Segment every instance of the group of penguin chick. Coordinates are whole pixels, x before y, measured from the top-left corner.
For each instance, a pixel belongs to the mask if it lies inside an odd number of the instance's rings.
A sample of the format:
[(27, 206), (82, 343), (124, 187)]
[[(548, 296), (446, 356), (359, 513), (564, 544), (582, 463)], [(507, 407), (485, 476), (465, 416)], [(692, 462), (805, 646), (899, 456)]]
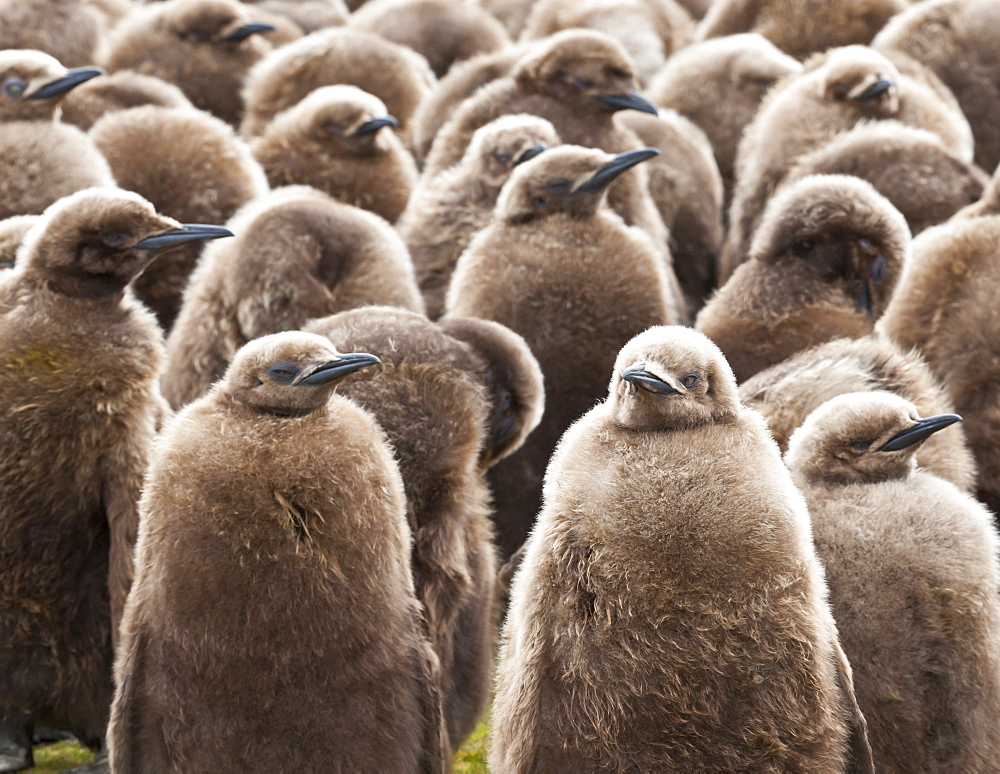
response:
[(1000, 506), (996, 266), (1000, 226), (1000, 84), (1000, 4), (988, 0), (592, 0), (259, 0), (0, 0), (0, 580), (0, 772), (28, 767), (35, 728), (67, 731), (102, 753), (90, 770), (443, 772), (492, 701), (490, 765), (494, 772), (647, 771), (1000, 772), (1000, 571), (992, 512)]

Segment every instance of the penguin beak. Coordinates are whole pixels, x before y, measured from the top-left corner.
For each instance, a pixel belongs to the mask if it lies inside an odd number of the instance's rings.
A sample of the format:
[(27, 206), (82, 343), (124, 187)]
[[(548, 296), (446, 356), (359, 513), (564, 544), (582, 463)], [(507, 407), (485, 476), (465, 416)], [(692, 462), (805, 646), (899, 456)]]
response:
[(869, 257), (874, 253), (876, 257), (868, 269), (867, 276), (863, 279), (861, 288), (856, 299), (858, 306), (865, 310), (869, 317), (873, 317), (873, 294), (874, 288), (878, 287), (884, 278), (886, 270), (886, 258), (881, 254), (870, 240), (860, 239), (859, 243), (863, 252)]
[(518, 157), (514, 160), (514, 166), (517, 166), (537, 156), (548, 149), (548, 145), (544, 143), (537, 143), (526, 150)]
[(638, 164), (661, 154), (657, 149), (647, 148), (618, 154), (613, 160), (599, 169), (587, 180), (574, 190), (572, 194), (591, 193), (599, 191), (606, 187), (625, 171)]
[(77, 86), (95, 77), (106, 73), (103, 69), (95, 67), (81, 67), (69, 70), (67, 75), (43, 85), (26, 98), (30, 100), (46, 99), (58, 96), (66, 93)]
[(240, 42), (253, 35), (275, 31), (276, 27), (273, 25), (265, 23), (248, 23), (219, 38), (219, 42)]
[(956, 422), (961, 421), (962, 417), (956, 414), (943, 414), (929, 417), (918, 421), (914, 426), (899, 433), (891, 438), (881, 447), (876, 451), (883, 452), (891, 452), (903, 450), (921, 442), (933, 434), (948, 427)]
[(654, 105), (634, 90), (629, 90), (626, 94), (606, 95), (598, 95), (594, 97), (601, 104), (615, 111), (629, 109), (636, 110), (654, 115), (658, 115), (658, 111), (655, 105)]
[(390, 115), (384, 117), (374, 118), (363, 123), (349, 135), (353, 137), (366, 135), (374, 133), (384, 127), (399, 127), (399, 120)]
[(666, 395), (679, 394), (679, 391), (668, 384), (660, 378), (645, 370), (644, 364), (640, 366), (633, 366), (625, 369), (620, 373), (623, 380), (654, 394), (661, 395)]
[(880, 78), (854, 97), (850, 98), (855, 101), (865, 102), (880, 96), (894, 85), (894, 81), (884, 78)]
[(320, 364), (306, 376), (296, 383), (296, 386), (314, 386), (327, 384), (341, 379), (355, 372), (377, 365), (381, 365), (380, 359), (373, 355), (365, 353), (351, 353), (342, 355), (337, 359)]
[(132, 249), (157, 252), (190, 242), (207, 240), (235, 236), (232, 232), (225, 228), (217, 226), (194, 224), (186, 224), (182, 228), (169, 231), (146, 238), (135, 244)]

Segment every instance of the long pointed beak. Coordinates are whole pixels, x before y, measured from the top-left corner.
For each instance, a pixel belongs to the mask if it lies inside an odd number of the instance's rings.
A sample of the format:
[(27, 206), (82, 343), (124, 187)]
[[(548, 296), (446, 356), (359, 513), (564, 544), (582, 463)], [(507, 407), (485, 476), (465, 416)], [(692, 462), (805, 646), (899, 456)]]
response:
[(891, 452), (906, 449), (924, 440), (933, 434), (948, 427), (956, 422), (961, 421), (962, 417), (956, 414), (942, 414), (919, 420), (914, 426), (897, 434), (891, 438), (881, 447), (876, 451), (883, 452)]
[(514, 160), (514, 166), (519, 165), (537, 156), (548, 149), (548, 145), (544, 143), (537, 143), (526, 150), (518, 157)]
[(25, 98), (30, 100), (47, 99), (64, 94), (79, 85), (106, 72), (102, 69), (97, 67), (81, 67), (69, 70), (67, 75), (45, 84)]
[(869, 318), (873, 318), (873, 299), (869, 280), (865, 279), (861, 284), (861, 288), (855, 300), (858, 306), (865, 311)]
[(385, 127), (399, 127), (399, 120), (390, 115), (384, 117), (374, 118), (363, 123), (355, 130), (349, 136), (362, 136), (371, 134)]
[(239, 42), (253, 35), (274, 31), (276, 26), (266, 23), (249, 23), (236, 29), (223, 37), (219, 38), (219, 42)]
[(296, 386), (306, 385), (310, 386), (321, 385), (341, 379), (355, 372), (377, 365), (381, 364), (380, 358), (366, 353), (350, 353), (342, 355), (339, 359), (324, 363), (315, 368), (309, 375), (297, 382)]
[(627, 94), (609, 95), (599, 95), (594, 98), (602, 104), (616, 111), (628, 109), (632, 109), (652, 114), (653, 115), (658, 115), (658, 111), (655, 105), (654, 105), (634, 90), (629, 90)]
[(218, 226), (194, 224), (186, 224), (180, 229), (176, 229), (146, 238), (135, 244), (132, 249), (151, 251), (160, 251), (190, 242), (214, 239), (235, 236), (232, 232), (225, 228)]
[(625, 171), (642, 162), (659, 155), (661, 151), (651, 148), (647, 148), (618, 154), (613, 160), (596, 171), (592, 177), (585, 181), (573, 191), (573, 194), (590, 193), (598, 191), (606, 187)]
[(660, 378), (645, 370), (644, 366), (633, 366), (622, 370), (621, 375), (622, 379), (652, 393), (660, 395), (666, 395), (679, 394), (679, 391), (668, 384)]
[(862, 102), (868, 101), (882, 94), (894, 85), (894, 81), (884, 78), (880, 78), (859, 94), (850, 99)]

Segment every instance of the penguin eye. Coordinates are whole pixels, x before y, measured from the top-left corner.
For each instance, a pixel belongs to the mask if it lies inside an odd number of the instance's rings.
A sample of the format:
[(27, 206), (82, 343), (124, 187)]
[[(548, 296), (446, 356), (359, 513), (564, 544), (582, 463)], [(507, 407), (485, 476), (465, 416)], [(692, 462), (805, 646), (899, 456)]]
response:
[(813, 249), (814, 243), (809, 240), (799, 240), (794, 243), (792, 250), (799, 255), (805, 255)]
[(547, 198), (542, 196), (536, 196), (532, 198), (532, 205), (536, 208), (542, 208), (547, 206)]
[(280, 384), (289, 384), (295, 377), (299, 370), (294, 364), (282, 362), (274, 364), (267, 369), (266, 373), (272, 380)]
[(193, 40), (199, 42), (207, 42), (211, 40), (211, 34), (205, 31), (192, 31), (188, 36)]
[(5, 95), (15, 99), (20, 99), (27, 88), (27, 83), (19, 78), (12, 77), (5, 80), (2, 86), (2, 90)]
[(500, 151), (495, 154), (495, 157), (499, 163), (506, 165), (511, 161), (512, 157), (511, 153), (504, 151)]
[(325, 125), (325, 129), (330, 132), (338, 134), (343, 132), (345, 127), (341, 124), (331, 122), (326, 124)]
[(693, 373), (689, 373), (681, 378), (681, 383), (685, 388), (690, 389), (694, 387), (698, 383), (699, 379), (697, 375)]
[(548, 193), (556, 195), (563, 195), (570, 192), (572, 184), (569, 180), (563, 179), (557, 179), (549, 181), (543, 189)]
[(860, 453), (867, 451), (871, 444), (870, 442), (858, 440), (853, 442), (849, 444), (849, 447), (852, 451)]
[(577, 87), (582, 90), (587, 90), (593, 88), (594, 82), (581, 76), (574, 76), (574, 82)]
[(104, 244), (110, 247), (121, 247), (128, 239), (128, 235), (118, 232), (102, 232), (97, 236)]

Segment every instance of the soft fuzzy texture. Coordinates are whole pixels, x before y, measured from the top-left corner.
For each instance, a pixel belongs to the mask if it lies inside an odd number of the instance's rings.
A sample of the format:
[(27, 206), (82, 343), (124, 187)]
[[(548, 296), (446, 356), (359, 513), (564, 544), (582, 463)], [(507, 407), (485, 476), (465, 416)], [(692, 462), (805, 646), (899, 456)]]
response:
[(62, 120), (87, 132), (106, 113), (147, 105), (181, 108), (193, 106), (178, 87), (161, 79), (129, 70), (123, 70), (118, 72), (91, 80), (74, 89), (61, 103)]
[(103, 11), (99, 4), (86, 0), (0, 0), (0, 50), (15, 49), (28, 49), (42, 51), (54, 57), (67, 67), (94, 66), (102, 54), (111, 20)]

